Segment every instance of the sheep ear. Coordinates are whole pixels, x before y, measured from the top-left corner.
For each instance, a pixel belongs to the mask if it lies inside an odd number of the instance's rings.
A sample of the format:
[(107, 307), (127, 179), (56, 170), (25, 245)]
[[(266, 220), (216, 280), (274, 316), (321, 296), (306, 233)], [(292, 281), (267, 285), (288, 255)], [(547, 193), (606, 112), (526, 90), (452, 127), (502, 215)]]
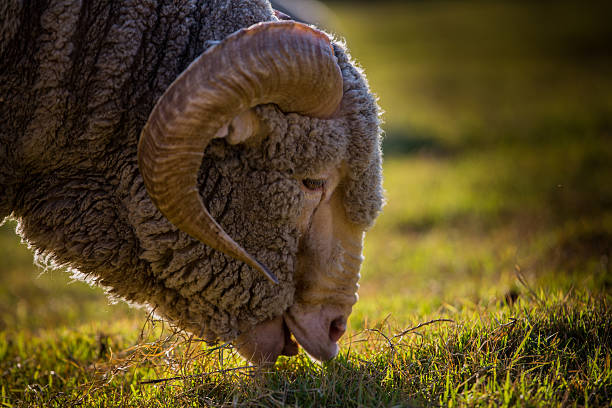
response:
[(226, 138), (229, 144), (233, 145), (242, 143), (251, 138), (258, 136), (261, 132), (261, 124), (259, 119), (253, 110), (249, 109), (239, 114), (231, 121), (218, 130), (214, 137), (215, 138)]

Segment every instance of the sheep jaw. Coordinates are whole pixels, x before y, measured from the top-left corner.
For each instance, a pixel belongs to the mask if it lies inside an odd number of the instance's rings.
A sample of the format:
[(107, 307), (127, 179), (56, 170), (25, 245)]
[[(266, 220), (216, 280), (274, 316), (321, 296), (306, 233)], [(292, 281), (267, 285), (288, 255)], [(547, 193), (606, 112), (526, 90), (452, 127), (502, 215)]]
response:
[(299, 347), (293, 337), (282, 315), (278, 317), (261, 323), (254, 328), (238, 337), (234, 344), (241, 356), (253, 363), (262, 366), (273, 365), (280, 355), (292, 356), (298, 353)]

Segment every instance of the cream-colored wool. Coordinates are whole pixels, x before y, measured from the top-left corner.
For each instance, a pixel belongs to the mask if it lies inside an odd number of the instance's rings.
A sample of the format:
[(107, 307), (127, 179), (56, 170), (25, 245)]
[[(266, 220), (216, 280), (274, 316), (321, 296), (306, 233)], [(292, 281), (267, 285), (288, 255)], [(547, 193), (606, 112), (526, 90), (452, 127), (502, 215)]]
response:
[(340, 44), (334, 48), (344, 78), (344, 96), (339, 117), (325, 121), (282, 112), (272, 104), (255, 109), (269, 133), (260, 142), (233, 146), (217, 139), (208, 146), (199, 176), (201, 195), (210, 212), (230, 236), (277, 275), (281, 284), (273, 285), (251, 268), (198, 242), (178, 230), (155, 208), (148, 196), (136, 164), (136, 146), (139, 134), (156, 100), (178, 74), (214, 40), (219, 40), (242, 27), (274, 19), (270, 5), (264, 0), (200, 1), (89, 1), (80, 6), (74, 1), (51, 1), (46, 10), (12, 0), (6, 6), (8, 15), (18, 16), (18, 21), (1, 24), (0, 48), (0, 221), (10, 214), (19, 220), (19, 232), (43, 262), (72, 267), (82, 277), (105, 287), (111, 296), (153, 308), (156, 313), (207, 339), (227, 341), (264, 320), (281, 315), (294, 301), (293, 273), (300, 237), (295, 226), (302, 197), (300, 181), (332, 165), (347, 164), (348, 173), (343, 183), (345, 209), (351, 221), (371, 226), (382, 205), (380, 134), (377, 105), (363, 77)]

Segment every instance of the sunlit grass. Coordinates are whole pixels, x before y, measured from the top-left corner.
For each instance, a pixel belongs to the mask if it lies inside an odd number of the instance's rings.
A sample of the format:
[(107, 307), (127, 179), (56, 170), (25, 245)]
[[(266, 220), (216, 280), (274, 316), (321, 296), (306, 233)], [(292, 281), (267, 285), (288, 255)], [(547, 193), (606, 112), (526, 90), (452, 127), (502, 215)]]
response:
[(405, 320), (402, 326), (389, 319), (358, 333), (353, 332), (343, 342), (343, 350), (336, 360), (320, 365), (303, 356), (281, 360), (274, 369), (255, 369), (244, 365), (231, 348), (206, 346), (168, 328), (162, 329), (159, 322), (148, 322), (136, 346), (132, 348), (134, 328), (119, 322), (104, 328), (115, 333), (110, 336), (102, 335), (99, 327), (81, 326), (76, 330), (61, 329), (32, 336), (24, 333), (0, 334), (0, 355), (4, 372), (0, 402), (7, 406), (18, 400), (26, 404), (52, 406), (80, 405), (93, 406), (235, 405), (298, 406), (387, 406), (396, 404), (487, 405), (555, 405), (572, 401), (580, 404), (605, 405), (612, 396), (611, 337), (609, 326), (612, 315), (607, 298), (593, 298), (581, 293), (538, 293), (525, 286), (523, 295), (514, 302), (466, 304), (460, 309), (447, 309), (432, 321)]

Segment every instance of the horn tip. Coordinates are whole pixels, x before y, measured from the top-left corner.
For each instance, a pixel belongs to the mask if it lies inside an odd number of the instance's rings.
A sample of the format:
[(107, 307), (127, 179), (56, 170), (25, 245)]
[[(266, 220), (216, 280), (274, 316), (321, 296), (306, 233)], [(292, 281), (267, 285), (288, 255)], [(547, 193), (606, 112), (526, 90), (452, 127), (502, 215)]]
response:
[(256, 259), (255, 261), (256, 263), (261, 272), (272, 282), (275, 284), (279, 284), (278, 278), (264, 265), (258, 261)]

